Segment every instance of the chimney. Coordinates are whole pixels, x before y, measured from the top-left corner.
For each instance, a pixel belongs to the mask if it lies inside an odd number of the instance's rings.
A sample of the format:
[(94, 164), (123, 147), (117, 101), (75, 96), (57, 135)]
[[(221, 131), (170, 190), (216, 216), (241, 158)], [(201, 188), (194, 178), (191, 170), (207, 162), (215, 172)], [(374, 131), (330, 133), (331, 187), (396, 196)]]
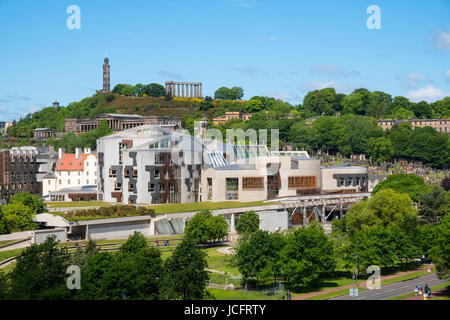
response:
[(84, 153), (86, 154), (90, 154), (91, 153), (91, 149), (89, 148), (84, 148)]
[(58, 159), (62, 159), (64, 153), (64, 149), (63, 148), (59, 148), (58, 151)]
[(75, 148), (75, 159), (78, 159), (80, 156), (81, 152), (81, 148)]

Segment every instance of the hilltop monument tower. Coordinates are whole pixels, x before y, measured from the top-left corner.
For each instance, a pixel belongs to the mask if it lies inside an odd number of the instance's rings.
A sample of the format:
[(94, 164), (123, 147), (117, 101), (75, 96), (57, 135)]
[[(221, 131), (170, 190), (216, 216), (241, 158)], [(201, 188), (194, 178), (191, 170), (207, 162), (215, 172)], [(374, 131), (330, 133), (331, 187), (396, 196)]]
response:
[(102, 92), (106, 93), (110, 92), (110, 68), (109, 61), (108, 57), (105, 57), (103, 67), (103, 88)]

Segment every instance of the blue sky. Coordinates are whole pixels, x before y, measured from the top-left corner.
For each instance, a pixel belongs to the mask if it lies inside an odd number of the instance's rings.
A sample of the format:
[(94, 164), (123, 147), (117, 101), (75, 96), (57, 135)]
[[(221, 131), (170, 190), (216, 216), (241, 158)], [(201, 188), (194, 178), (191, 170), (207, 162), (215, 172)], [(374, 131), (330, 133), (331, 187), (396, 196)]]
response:
[[(268, 95), (298, 104), (309, 90), (332, 86), (339, 92), (348, 93), (356, 88), (361, 87), (409, 97), (413, 101), (425, 100), (434, 101), (450, 94), (450, 0), (407, 1), (403, 0), (348, 0), (344, 1), (328, 0), (307, 1), (295, 0), (130, 0), (126, 1), (86, 0), (56, 0), (50, 1), (0, 0), (0, 120), (13, 120), (52, 104), (55, 99), (65, 105), (91, 95), (102, 86), (102, 64), (106, 52), (110, 59), (112, 88), (117, 83), (163, 83), (167, 80), (202, 81), (204, 95), (211, 95), (221, 86), (242, 86), (247, 100), (254, 95)], [(81, 11), (81, 30), (69, 30), (65, 23), (70, 15), (65, 10), (71, 5), (78, 5)], [(366, 24), (369, 15), (365, 10), (371, 5), (377, 5), (381, 11), (381, 29), (368, 30)]]

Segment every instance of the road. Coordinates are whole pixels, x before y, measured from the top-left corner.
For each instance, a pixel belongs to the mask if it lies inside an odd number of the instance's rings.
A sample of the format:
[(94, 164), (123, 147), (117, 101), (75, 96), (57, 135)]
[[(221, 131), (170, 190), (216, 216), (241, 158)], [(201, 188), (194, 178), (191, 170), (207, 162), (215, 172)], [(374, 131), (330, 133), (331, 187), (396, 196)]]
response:
[[(449, 281), (442, 278), (442, 280), (438, 279), (436, 272), (428, 275), (387, 285), (382, 285), (380, 289), (367, 290), (359, 291), (359, 295), (355, 300), (383, 300), (394, 297), (402, 295), (408, 293), (413, 292), (416, 286), (421, 285), (424, 287), (426, 283), (430, 287), (446, 283)], [(336, 297), (329, 300), (351, 300), (354, 298), (347, 295)]]

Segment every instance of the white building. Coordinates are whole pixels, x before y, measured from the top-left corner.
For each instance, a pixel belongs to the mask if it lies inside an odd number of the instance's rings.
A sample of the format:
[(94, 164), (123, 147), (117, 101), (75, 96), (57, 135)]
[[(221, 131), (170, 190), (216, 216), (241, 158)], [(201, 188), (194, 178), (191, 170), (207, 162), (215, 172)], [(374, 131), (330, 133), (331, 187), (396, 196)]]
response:
[(74, 188), (80, 188), (86, 186), (95, 186), (97, 183), (97, 155), (88, 148), (84, 149), (84, 153), (81, 152), (81, 148), (76, 148), (76, 152), (73, 154), (65, 154), (62, 149), (59, 149), (58, 158), (54, 172), (48, 172), (43, 178), (43, 189), (42, 195), (46, 196), (51, 192), (60, 191), (61, 189)]

